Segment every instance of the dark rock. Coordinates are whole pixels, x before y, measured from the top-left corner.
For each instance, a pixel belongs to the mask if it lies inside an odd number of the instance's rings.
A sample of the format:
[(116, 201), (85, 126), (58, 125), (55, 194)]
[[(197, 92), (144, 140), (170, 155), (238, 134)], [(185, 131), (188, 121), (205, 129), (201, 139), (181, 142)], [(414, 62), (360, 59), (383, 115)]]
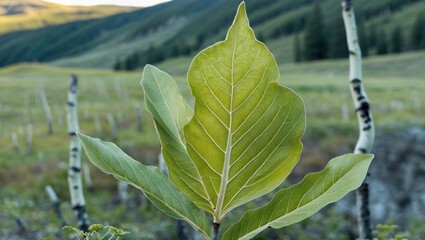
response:
[[(425, 221), (425, 128), (413, 127), (402, 130), (390, 131), (377, 131), (375, 145), (372, 151), (375, 155), (375, 157), (370, 168), (370, 177), (368, 178), (370, 185), (370, 207), (373, 227), (378, 224), (391, 222), (397, 224), (400, 228), (405, 229), (410, 220), (417, 219)], [(356, 214), (355, 200), (353, 192), (337, 204), (343, 211), (352, 214)]]

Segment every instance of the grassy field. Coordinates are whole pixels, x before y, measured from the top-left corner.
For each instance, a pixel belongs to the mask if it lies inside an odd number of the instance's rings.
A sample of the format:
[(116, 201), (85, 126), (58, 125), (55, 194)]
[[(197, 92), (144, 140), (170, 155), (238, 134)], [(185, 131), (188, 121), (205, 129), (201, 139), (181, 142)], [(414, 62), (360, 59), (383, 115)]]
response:
[[(156, 164), (160, 146), (150, 117), (143, 107), (143, 91), (139, 83), (143, 70), (130, 73), (120, 73), (103, 70), (61, 68), (46, 65), (30, 64), (22, 64), (0, 69), (0, 207), (0, 240), (16, 233), (15, 217), (20, 216), (26, 225), (31, 236), (36, 238), (47, 237), (60, 237), (62, 233), (44, 192), (45, 185), (52, 185), (64, 203), (62, 207), (69, 223), (75, 224), (70, 208), (66, 176), (67, 170), (69, 139), (67, 134), (66, 113), (67, 89), (71, 72), (79, 76), (79, 101), (78, 106), (81, 131), (92, 136), (96, 136), (94, 116), (98, 115), (101, 121), (103, 133), (98, 137), (111, 141), (111, 132), (105, 115), (112, 113), (118, 125), (118, 145), (134, 158), (148, 164)], [(317, 170), (332, 156), (351, 151), (357, 136), (357, 126), (348, 86), (348, 61), (342, 60), (296, 64), (280, 65), (281, 84), (291, 87), (304, 99), (307, 111), (307, 130), (304, 139), (304, 153), (291, 180), (299, 179), (306, 171)], [(425, 115), (425, 81), (425, 51), (377, 58), (367, 58), (364, 65), (365, 85), (372, 104), (372, 109), (378, 131), (409, 126), (425, 126), (425, 119), (420, 117)], [(160, 230), (173, 228), (173, 222), (145, 201), (136, 190), (131, 189), (131, 203), (118, 205), (113, 200), (116, 196), (117, 181), (91, 167), (96, 192), (86, 192), (90, 217), (93, 223), (112, 224), (130, 231), (133, 237), (148, 239), (170, 239), (169, 233)], [(185, 75), (190, 62), (186, 57), (161, 63), (159, 67), (167, 71), (177, 80), (184, 95), (190, 98), (190, 91), (186, 85)], [(52, 135), (47, 134), (47, 123), (37, 88), (44, 87), (54, 118), (54, 131)], [(142, 131), (137, 130), (135, 104), (142, 106), (144, 127)], [(34, 130), (32, 151), (26, 150), (27, 124), (32, 124)], [(12, 146), (11, 136), (14, 132), (18, 137), (19, 151)], [(345, 117), (343, 111), (349, 111)], [(139, 211), (133, 210), (136, 205)]]

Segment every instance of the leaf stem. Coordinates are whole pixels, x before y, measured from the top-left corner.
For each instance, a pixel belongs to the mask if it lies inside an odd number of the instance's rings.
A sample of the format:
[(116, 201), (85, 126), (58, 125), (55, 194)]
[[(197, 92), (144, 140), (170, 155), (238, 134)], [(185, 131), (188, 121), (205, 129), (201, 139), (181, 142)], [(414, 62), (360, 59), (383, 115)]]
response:
[(212, 240), (218, 240), (218, 236), (220, 224), (218, 223), (213, 222), (213, 233)]

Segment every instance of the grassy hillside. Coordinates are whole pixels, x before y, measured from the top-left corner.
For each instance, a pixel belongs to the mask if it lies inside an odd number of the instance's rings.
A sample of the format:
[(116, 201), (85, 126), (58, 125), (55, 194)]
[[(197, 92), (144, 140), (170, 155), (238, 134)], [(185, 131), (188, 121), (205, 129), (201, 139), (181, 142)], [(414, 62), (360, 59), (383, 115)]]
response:
[[(162, 4), (149, 8), (99, 19), (72, 22), (66, 24), (48, 27), (39, 30), (14, 32), (0, 36), (0, 42), (4, 42), (0, 46), (0, 52), (5, 53), (0, 56), (0, 65), (5, 65), (17, 62), (26, 61), (39, 61), (43, 62), (75, 55), (85, 53), (105, 43), (121, 43), (126, 44), (132, 41), (129, 36), (139, 29), (143, 29), (142, 33), (144, 37), (163, 28), (174, 28), (173, 23), (175, 19), (183, 19), (188, 18), (211, 5), (220, 2), (209, 0), (179, 0), (168, 3)], [(161, 19), (155, 22), (159, 16)]]
[[(155, 164), (159, 150), (159, 144), (151, 118), (143, 108), (143, 93), (140, 83), (141, 71), (130, 73), (117, 73), (112, 71), (75, 68), (60, 68), (37, 64), (20, 64), (0, 69), (0, 83), (2, 91), (0, 95), (0, 184), (0, 238), (11, 239), (16, 232), (15, 216), (21, 217), (32, 236), (49, 236), (54, 239), (64, 238), (43, 189), (48, 184), (53, 186), (64, 203), (62, 209), (70, 224), (75, 224), (70, 208), (67, 184), (68, 139), (65, 108), (69, 74), (74, 73), (79, 75), (79, 102), (78, 109), (81, 131), (92, 136), (97, 136), (105, 140), (111, 140), (111, 131), (105, 117), (109, 113), (113, 114), (118, 125), (118, 145), (136, 159), (149, 164)], [(292, 88), (304, 99), (307, 111), (307, 130), (304, 139), (305, 150), (295, 173), (298, 177), (306, 171), (318, 170), (332, 156), (351, 150), (357, 136), (357, 125), (348, 88), (348, 60), (316, 62), (305, 64), (282, 64), (278, 60), (281, 76), (280, 83)], [(365, 85), (370, 98), (378, 132), (385, 128), (402, 128), (406, 126), (425, 126), (425, 119), (416, 117), (425, 115), (425, 100), (422, 94), (425, 90), (425, 52), (419, 52), (381, 57), (371, 57), (364, 62)], [(129, 239), (175, 239), (173, 222), (144, 199), (134, 189), (130, 189), (130, 205), (118, 204), (112, 200), (116, 197), (116, 181), (92, 167), (92, 176), (95, 186), (95, 192), (86, 192), (88, 210), (93, 223), (111, 224), (130, 231)], [(159, 67), (170, 73), (177, 81), (184, 95), (190, 98), (185, 76), (190, 60), (186, 57), (163, 62)], [(54, 134), (48, 135), (44, 112), (37, 91), (43, 85), (54, 116)], [(142, 105), (144, 127), (142, 131), (137, 131), (135, 104)], [(27, 124), (33, 124), (33, 147), (31, 151), (26, 150)], [(346, 219), (333, 226), (329, 233), (336, 234), (347, 231), (342, 224), (351, 224)], [(95, 115), (99, 116), (103, 133), (97, 135), (94, 121)], [(11, 139), (12, 132), (17, 134), (20, 150), (14, 149)], [(345, 105), (349, 110), (348, 120), (342, 118), (342, 109)], [(295, 231), (287, 229), (273, 232), (281, 234)], [(272, 239), (268, 234), (273, 230), (267, 230), (263, 239)], [(320, 218), (320, 227), (325, 222)], [(332, 239), (328, 236), (320, 239)]]
[[(46, 27), (40, 30), (12, 32), (0, 35), (0, 66), (25, 61), (50, 62), (59, 66), (111, 68), (117, 60), (124, 59), (137, 51), (142, 57), (152, 45), (161, 50), (166, 57), (177, 47), (186, 47), (193, 51), (224, 38), (226, 31), (232, 20), (239, 1), (187, 0), (174, 0), (174, 1), (149, 8), (95, 20), (76, 21), (60, 25)], [(254, 28), (258, 37), (270, 44), (275, 51), (279, 53), (277, 57), (286, 62), (291, 62), (293, 54), (293, 33), (302, 32), (307, 18), (312, 8), (312, 0), (247, 0), (246, 2), (251, 24)], [(363, 23), (367, 30), (372, 24), (389, 32), (397, 25), (401, 26), (406, 43), (416, 17), (425, 10), (425, 2), (414, 0), (378, 0), (371, 2), (367, 0), (354, 1), (357, 19)], [(329, 36), (334, 22), (341, 20), (340, 4), (332, 0), (324, 0), (320, 2)], [(4, 17), (0, 17), (0, 23)]]
[(40, 0), (0, 0), (0, 34), (17, 31), (35, 29), (79, 20), (99, 18), (104, 17), (122, 12), (128, 12), (134, 10), (134, 8), (127, 7), (107, 6), (87, 7), (77, 6), (79, 7), (67, 6), (44, 2)]

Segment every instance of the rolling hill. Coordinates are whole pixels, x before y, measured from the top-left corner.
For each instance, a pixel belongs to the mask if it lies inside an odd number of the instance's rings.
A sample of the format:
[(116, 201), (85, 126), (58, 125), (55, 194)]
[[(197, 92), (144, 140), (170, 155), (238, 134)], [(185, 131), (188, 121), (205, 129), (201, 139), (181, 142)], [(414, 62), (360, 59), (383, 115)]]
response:
[[(170, 2), (143, 9), (118, 14), (97, 19), (81, 20), (50, 26), (35, 30), (9, 31), (0, 35), (0, 66), (26, 61), (45, 62), (60, 66), (95, 68), (110, 68), (119, 60), (123, 60), (136, 52), (140, 55), (148, 55), (151, 48), (161, 49), (165, 58), (170, 57), (175, 49), (190, 49), (184, 54), (194, 54), (199, 49), (224, 38), (227, 29), (231, 22), (239, 1), (211, 0), (175, 0)], [(276, 54), (277, 59), (282, 62), (292, 61), (293, 34), (298, 33), (302, 35), (305, 23), (311, 11), (313, 4), (313, 0), (246, 0), (247, 8), (251, 24), (255, 30), (258, 37), (265, 41)], [(425, 12), (425, 2), (414, 0), (377, 0), (372, 2), (368, 0), (358, 0), (354, 2), (357, 18), (367, 27), (375, 25), (389, 33), (397, 24), (402, 27), (403, 35), (408, 36), (417, 15)], [(332, 31), (332, 23), (341, 19), (339, 1), (331, 0), (324, 0), (320, 2), (327, 31)], [(0, 24), (4, 17), (0, 15)]]
[(104, 17), (122, 12), (127, 12), (135, 10), (136, 8), (111, 6), (83, 7), (66, 6), (44, 2), (40, 0), (0, 0), (0, 34), (3, 33), (47, 27), (48, 26), (62, 24), (78, 20), (99, 18)]

